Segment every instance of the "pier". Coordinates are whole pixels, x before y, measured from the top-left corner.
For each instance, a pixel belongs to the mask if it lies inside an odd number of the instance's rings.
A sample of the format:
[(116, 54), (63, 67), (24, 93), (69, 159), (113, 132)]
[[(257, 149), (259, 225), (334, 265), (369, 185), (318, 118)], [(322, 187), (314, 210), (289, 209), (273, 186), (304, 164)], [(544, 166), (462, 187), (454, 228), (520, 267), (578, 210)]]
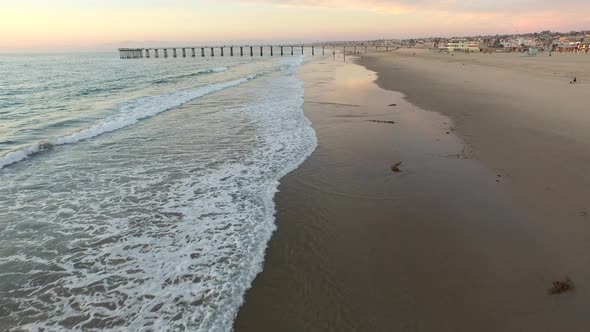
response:
[(329, 44), (299, 44), (277, 45), (260, 45), (204, 46), (164, 47), (142, 48), (118, 48), (120, 59), (135, 59), (168, 58), (170, 54), (175, 58), (193, 58), (197, 57), (197, 51), (200, 50), (199, 57), (213, 57), (217, 56), (226, 57), (232, 57), (237, 56), (241, 57), (270, 56), (286, 56), (303, 55), (308, 54), (315, 57), (320, 51), (322, 56), (325, 56), (328, 50), (328, 55), (339, 53), (352, 55), (370, 52), (387, 52), (397, 49), (399, 46), (392, 44), (372, 44), (349, 42), (351, 43)]

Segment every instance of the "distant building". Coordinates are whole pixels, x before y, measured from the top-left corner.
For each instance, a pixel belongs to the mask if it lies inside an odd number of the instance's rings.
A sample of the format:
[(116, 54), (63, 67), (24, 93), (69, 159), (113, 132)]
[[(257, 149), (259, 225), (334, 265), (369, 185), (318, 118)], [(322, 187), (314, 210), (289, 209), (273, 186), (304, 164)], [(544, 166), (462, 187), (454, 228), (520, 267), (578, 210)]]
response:
[(465, 39), (453, 39), (447, 43), (447, 49), (452, 52), (457, 51), (480, 52), (481, 50), (479, 46), (479, 42), (473, 41), (469, 41)]
[(500, 41), (500, 45), (504, 48), (509, 49), (517, 46), (516, 42), (510, 39), (504, 39)]
[(579, 45), (575, 43), (569, 43), (565, 42), (567, 43), (559, 43), (556, 45), (554, 45), (554, 51), (561, 52), (575, 52), (579, 49)]

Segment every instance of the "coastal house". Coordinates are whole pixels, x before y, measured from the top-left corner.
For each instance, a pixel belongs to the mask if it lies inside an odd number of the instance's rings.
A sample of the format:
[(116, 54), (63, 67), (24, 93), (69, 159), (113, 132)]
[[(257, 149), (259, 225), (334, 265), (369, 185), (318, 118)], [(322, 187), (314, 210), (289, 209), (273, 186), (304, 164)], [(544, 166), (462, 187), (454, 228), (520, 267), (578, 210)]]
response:
[(518, 45), (516, 46), (523, 47), (536, 47), (540, 46), (537, 40), (530, 38), (519, 38), (517, 42)]
[(573, 53), (578, 51), (580, 46), (580, 42), (560, 42), (556, 44), (554, 44), (553, 50), (562, 53)]
[(517, 46), (516, 42), (510, 39), (504, 39), (500, 41), (500, 45), (504, 48), (506, 49), (510, 49)]
[(447, 43), (447, 49), (452, 52), (455, 51), (476, 52), (480, 52), (481, 50), (480, 45), (479, 47), (479, 42), (475, 41), (469, 41), (465, 39), (453, 39)]

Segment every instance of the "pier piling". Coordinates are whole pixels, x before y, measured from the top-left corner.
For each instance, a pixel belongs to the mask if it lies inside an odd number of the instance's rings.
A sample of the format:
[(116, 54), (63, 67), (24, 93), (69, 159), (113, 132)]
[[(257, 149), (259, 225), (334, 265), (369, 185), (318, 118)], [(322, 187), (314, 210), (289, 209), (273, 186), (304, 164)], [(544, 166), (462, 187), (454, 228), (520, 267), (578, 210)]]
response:
[[(208, 56), (206, 49), (209, 49), (211, 58), (215, 56), (215, 49), (219, 48), (221, 57), (228, 56), (232, 57), (237, 56), (237, 48), (239, 48), (239, 56), (243, 58), (245, 49), (250, 48), (250, 56), (253, 57), (255, 52), (259, 51), (261, 57), (265, 56), (264, 49), (268, 47), (270, 51), (265, 55), (270, 56), (275, 56), (275, 47), (279, 48), (280, 56), (287, 56), (290, 48), (290, 55), (294, 57), (295, 51), (298, 47), (301, 49), (301, 55), (305, 55), (305, 48), (310, 48), (310, 56), (316, 56), (316, 48), (321, 47), (321, 55), (326, 56), (326, 48), (334, 54), (339, 53), (341, 46), (344, 53), (344, 60), (346, 57), (347, 46), (352, 54), (361, 54), (364, 46), (364, 53), (368, 53), (368, 49), (374, 47), (376, 52), (389, 51), (396, 48), (397, 44), (389, 42), (366, 42), (361, 43), (357, 42), (347, 42), (347, 43), (305, 44), (261, 45), (253, 46), (249, 45), (227, 46), (183, 46), (167, 48), (166, 47), (154, 48), (118, 48), (120, 59), (157, 58), (168, 58), (168, 51), (172, 50), (171, 57), (177, 58), (178, 57), (187, 58), (187, 49), (191, 51), (189, 57), (196, 57), (197, 49), (201, 49), (200, 56), (204, 57)], [(226, 53), (226, 48), (229, 48), (229, 54)]]

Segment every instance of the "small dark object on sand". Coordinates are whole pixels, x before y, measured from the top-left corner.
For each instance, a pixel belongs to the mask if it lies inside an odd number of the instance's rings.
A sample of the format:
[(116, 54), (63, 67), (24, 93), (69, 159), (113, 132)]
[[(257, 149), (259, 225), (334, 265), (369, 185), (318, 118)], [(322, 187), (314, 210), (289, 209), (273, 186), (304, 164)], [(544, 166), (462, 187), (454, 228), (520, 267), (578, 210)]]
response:
[(570, 80), (570, 84), (576, 84), (577, 83), (577, 79), (575, 76), (571, 82)]
[(588, 215), (588, 212), (584, 211), (581, 211), (580, 216), (584, 217), (588, 217), (589, 213)]
[(401, 166), (402, 162), (397, 162), (397, 163), (391, 166), (391, 170), (394, 172), (398, 173), (402, 171), (401, 170), (399, 167)]
[(368, 120), (366, 121), (377, 123), (395, 124), (395, 122), (393, 121), (377, 120)]
[(450, 132), (446, 132), (446, 134), (450, 134)]
[(549, 293), (552, 295), (556, 295), (571, 291), (574, 289), (574, 285), (572, 280), (568, 277), (566, 276), (565, 280), (561, 281), (560, 280), (556, 281), (553, 281), (552, 284), (553, 285), (551, 289), (549, 289)]
[(396, 106), (398, 105), (394, 103), (394, 104), (387, 105), (391, 107), (392, 106)]
[(497, 180), (495, 181), (499, 183), (501, 181), (499, 179), (495, 179)]

